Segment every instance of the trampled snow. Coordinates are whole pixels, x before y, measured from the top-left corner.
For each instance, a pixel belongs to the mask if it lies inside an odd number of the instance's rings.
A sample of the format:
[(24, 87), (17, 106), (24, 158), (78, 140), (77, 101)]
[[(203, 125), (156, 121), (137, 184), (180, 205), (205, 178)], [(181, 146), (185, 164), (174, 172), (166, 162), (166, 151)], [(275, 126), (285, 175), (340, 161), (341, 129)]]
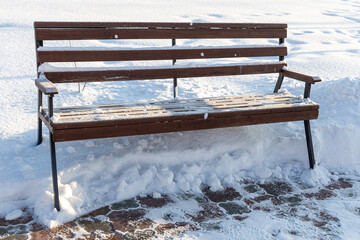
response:
[[(234, 0), (212, 1), (151, 1), (82, 1), (21, 1), (2, 1), (0, 11), (0, 208), (0, 216), (9, 219), (19, 217), (20, 209), (27, 208), (33, 209), (35, 217), (48, 226), (54, 226), (71, 220), (94, 209), (141, 194), (149, 194), (157, 198), (161, 193), (200, 192), (203, 185), (209, 185), (213, 191), (234, 185), (244, 178), (250, 178), (260, 182), (276, 179), (299, 182), (312, 186), (323, 186), (340, 174), (357, 177), (360, 173), (360, 47), (360, 3), (354, 0), (345, 1), (329, 0), (291, 2), (286, 0), (264, 1), (238, 1)], [(36, 77), (36, 66), (33, 21), (120, 21), (233, 22), (288, 23), (288, 37), (286, 41), (289, 54), (285, 59), (289, 69), (318, 75), (323, 81), (312, 86), (311, 99), (320, 104), (319, 120), (311, 121), (315, 154), (317, 162), (316, 170), (309, 170), (303, 122), (296, 122), (222, 129), (58, 143), (57, 148), (61, 211), (57, 212), (53, 207), (52, 184), (50, 166), (49, 139), (44, 125), (44, 142), (36, 147), (37, 121), (37, 90), (33, 81)], [(55, 97), (55, 106), (106, 104), (170, 100), (172, 96), (172, 80), (88, 83), (79, 94), (77, 84), (58, 85), (60, 94)], [(236, 76), (196, 79), (178, 79), (179, 99), (227, 96), (238, 94), (271, 93), (277, 80), (277, 75), (266, 75), (261, 78), (252, 76)], [(273, 222), (265, 213), (257, 212), (242, 225), (230, 224), (218, 233), (197, 232), (184, 235), (182, 239), (236, 239), (240, 237), (258, 239), (270, 237), (275, 225), (285, 224), (280, 220)], [(352, 228), (358, 221), (359, 216), (343, 209), (349, 207), (334, 201), (329, 207), (343, 224), (340, 238), (349, 239), (359, 237), (358, 232)], [(116, 40), (94, 42), (98, 48), (138, 48), (137, 42)], [(293, 94), (302, 96), (304, 83), (285, 78), (283, 87)], [(206, 46), (206, 42), (190, 39), (177, 42), (185, 46)], [(100, 68), (124, 67), (128, 65), (98, 63)], [(77, 48), (86, 47), (81, 42), (71, 41), (71, 45)], [(193, 209), (192, 203), (174, 207)], [(229, 39), (223, 41), (237, 45), (242, 42)], [(265, 223), (267, 229), (260, 231), (255, 227)], [(353, 204), (359, 206), (360, 198), (354, 198)], [(257, 44), (277, 44), (276, 40)], [(279, 234), (284, 239), (291, 239), (287, 234)], [(218, 41), (214, 45), (223, 46), (224, 42)], [(149, 42), (149, 47), (158, 47)], [(83, 67), (82, 63), (77, 63), (77, 67)], [(156, 216), (156, 211), (148, 213)], [(135, 64), (130, 66), (136, 68), (140, 67)]]

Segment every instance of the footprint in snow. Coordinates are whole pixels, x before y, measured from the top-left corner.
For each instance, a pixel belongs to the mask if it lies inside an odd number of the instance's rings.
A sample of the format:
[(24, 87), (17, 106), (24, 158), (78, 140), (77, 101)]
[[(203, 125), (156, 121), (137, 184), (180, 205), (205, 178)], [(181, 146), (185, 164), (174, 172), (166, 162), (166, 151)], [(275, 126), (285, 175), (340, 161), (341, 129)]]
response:
[(75, 148), (71, 146), (68, 146), (70, 147), (66, 147), (68, 148), (66, 149), (68, 153), (75, 153)]

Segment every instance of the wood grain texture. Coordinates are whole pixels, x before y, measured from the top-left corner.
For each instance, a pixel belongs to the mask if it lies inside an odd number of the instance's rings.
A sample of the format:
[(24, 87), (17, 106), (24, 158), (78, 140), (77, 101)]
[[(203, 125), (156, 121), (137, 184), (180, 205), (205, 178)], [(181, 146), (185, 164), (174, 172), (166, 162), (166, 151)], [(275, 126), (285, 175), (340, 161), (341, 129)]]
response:
[(287, 33), (286, 29), (209, 29), (205, 28), (193, 29), (135, 29), (107, 28), (38, 28), (35, 30), (36, 40), (90, 40), (113, 39), (197, 39), (201, 38), (208, 39), (233, 38), (287, 38)]
[[(54, 129), (88, 128), (93, 127), (129, 125), (157, 122), (186, 121), (200, 119), (207, 119), (224, 118), (244, 116), (264, 114), (285, 113), (296, 112), (315, 111), (319, 109), (319, 104), (308, 102), (305, 103), (303, 99), (289, 94), (257, 94), (255, 95), (247, 95), (218, 98), (192, 99), (177, 101), (165, 101), (142, 104), (133, 104), (111, 105), (68, 107), (55, 108), (53, 119), (51, 123)], [(44, 117), (47, 118), (46, 111), (43, 111)]]
[(141, 49), (143, 50), (85, 50), (71, 50), (70, 46), (66, 51), (60, 51), (52, 50), (49, 48), (37, 52), (39, 62), (70, 62), (93, 61), (127, 61), (150, 60), (161, 60), (184, 59), (196, 59), (219, 58), (250, 57), (287, 56), (287, 47), (283, 46), (284, 47), (260, 47), (238, 48), (225, 47), (223, 48), (199, 48), (193, 49), (185, 48), (149, 50)]
[(223, 118), (211, 119), (213, 118), (183, 121), (159, 122), (130, 125), (115, 125), (103, 127), (67, 129), (58, 130), (54, 131), (54, 141), (57, 142), (90, 139), (126, 136), (150, 134), (184, 131), (208, 129), (230, 127), (250, 125), (271, 123), (293, 121), (316, 119), (318, 116), (318, 110), (313, 111), (276, 113), (259, 114), (257, 115), (238, 116)]
[(291, 78), (305, 82), (311, 83), (312, 84), (316, 84), (314, 83), (319, 82), (322, 80), (319, 77), (315, 76), (310, 76), (310, 75), (298, 72), (285, 69), (283, 69), (282, 72), (286, 78), (287, 77)]
[(35, 84), (41, 92), (47, 95), (56, 94), (58, 94), (58, 90), (56, 86), (50, 81), (44, 78), (40, 78), (35, 80)]
[(180, 78), (203, 77), (225, 76), (230, 75), (262, 74), (271, 73), (277, 73), (281, 71), (282, 67), (286, 66), (286, 63), (279, 63), (277, 64), (240, 65), (242, 64), (233, 65), (219, 66), (195, 67), (178, 67), (160, 68), (125, 70), (92, 71), (82, 71), (60, 72), (45, 72), (44, 74), (48, 80), (54, 83), (90, 82), (113, 81), (145, 80), (160, 79)]
[(133, 28), (137, 27), (148, 28), (194, 28), (234, 28), (267, 29), (282, 29), (287, 28), (287, 24), (281, 23), (206, 23), (166, 22), (42, 22), (38, 21), (34, 23), (34, 28)]

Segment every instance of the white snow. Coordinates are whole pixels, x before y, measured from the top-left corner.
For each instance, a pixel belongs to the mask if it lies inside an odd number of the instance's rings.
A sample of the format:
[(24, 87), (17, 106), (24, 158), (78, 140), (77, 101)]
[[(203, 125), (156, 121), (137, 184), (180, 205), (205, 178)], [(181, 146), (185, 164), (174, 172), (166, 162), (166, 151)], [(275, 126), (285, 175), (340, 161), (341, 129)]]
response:
[(13, 220), (21, 217), (22, 215), (22, 211), (18, 209), (16, 210), (15, 210), (6, 215), (5, 219), (8, 220)]
[(76, 152), (75, 148), (71, 146), (70, 146), (66, 148), (66, 151), (71, 154)]
[(91, 148), (95, 146), (95, 143), (92, 141), (87, 141), (86, 143), (86, 147)]
[[(243, 1), (230, 0), (216, 1), (171, 1), (161, 0), (150, 2), (142, 0), (130, 1), (83, 1), (33, 1), (1, 1), (0, 19), (0, 216), (9, 220), (20, 216), (20, 209), (29, 208), (34, 210), (34, 216), (47, 226), (54, 226), (71, 220), (94, 209), (141, 194), (170, 194), (185, 191), (200, 192), (202, 185), (209, 185), (212, 190), (219, 190), (248, 178), (258, 181), (270, 181), (276, 179), (290, 182), (295, 181), (310, 186), (320, 187), (334, 179), (333, 172), (356, 178), (360, 173), (360, 72), (359, 63), (360, 25), (359, 2), (355, 0), (343, 1), (334, 0), (302, 1), (273, 0)], [(294, 122), (223, 129), (94, 140), (56, 143), (61, 209), (60, 213), (54, 209), (53, 202), (48, 131), (43, 126), (44, 138), (42, 145), (36, 146), (37, 122), (37, 90), (34, 84), (36, 64), (33, 23), (37, 21), (103, 21), (226, 22), (288, 22), (288, 37), (285, 41), (289, 54), (285, 59), (289, 69), (319, 76), (323, 81), (312, 86), (311, 100), (320, 104), (320, 118), (311, 122), (315, 154), (317, 165), (315, 170), (309, 170), (303, 122)], [(157, 101), (172, 100), (172, 80), (90, 83), (79, 93), (77, 84), (67, 84), (57, 85), (60, 94), (54, 97), (55, 106), (65, 106)], [(271, 93), (277, 80), (276, 74), (263, 76), (236, 76), (194, 79), (178, 79), (178, 99), (214, 97), (249, 94)], [(199, 232), (187, 233), (179, 237), (183, 239), (273, 239), (272, 232), (277, 231), (278, 238), (290, 239), (289, 235), (281, 230), (280, 226), (294, 225), (304, 232), (310, 228), (298, 221), (288, 222), (283, 219), (274, 219), (262, 212), (252, 212), (249, 219), (224, 226), (221, 232)], [(355, 197), (348, 206), (341, 202), (331, 202), (325, 207), (341, 220), (340, 239), (359, 239), (359, 232), (353, 227), (359, 225), (359, 215), (351, 210), (360, 205), (359, 197)], [(98, 48), (154, 48), (166, 45), (171, 46), (171, 41), (143, 42), (116, 39), (103, 41), (90, 41)], [(153, 63), (114, 63), (91, 63), (96, 69), (153, 68)], [(303, 94), (304, 83), (286, 78), (282, 87), (297, 96)], [(209, 45), (208, 40), (185, 39), (177, 41), (177, 45), (197, 48)], [(210, 41), (213, 46), (253, 44), (242, 40), (225, 39)], [(75, 65), (60, 65), (43, 65), (43, 71), (73, 70)], [(90, 47), (81, 41), (70, 41), (74, 49)], [(278, 39), (256, 41), (258, 45), (277, 44)], [(189, 66), (187, 62), (177, 61), (174, 67)], [(45, 48), (62, 48), (61, 44), (55, 42)], [(88, 70), (86, 63), (76, 63), (79, 69)], [(222, 66), (230, 64), (228, 59), (215, 64)], [(200, 59), (194, 66), (203, 66), (206, 60)], [(162, 65), (172, 67), (170, 60)]]

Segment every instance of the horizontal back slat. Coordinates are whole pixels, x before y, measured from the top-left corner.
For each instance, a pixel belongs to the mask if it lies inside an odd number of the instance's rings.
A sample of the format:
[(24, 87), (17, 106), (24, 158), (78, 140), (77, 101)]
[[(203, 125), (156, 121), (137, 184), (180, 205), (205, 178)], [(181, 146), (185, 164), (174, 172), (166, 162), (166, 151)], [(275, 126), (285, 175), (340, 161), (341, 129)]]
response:
[(71, 48), (66, 48), (69, 50), (63, 51), (51, 50), (51, 48), (46, 48), (46, 50), (38, 50), (38, 62), (71, 62), (94, 61), (125, 61), (148, 60), (160, 60), (183, 59), (221, 58), (242, 57), (256, 57), (279, 56), (287, 56), (287, 49), (284, 45), (280, 47), (260, 47), (238, 48), (201, 48), (191, 49), (187, 48), (177, 49), (179, 48), (173, 49), (141, 50), (84, 50), (71, 50)]
[(282, 67), (286, 66), (286, 63), (280, 63), (268, 64), (244, 65), (232, 65), (220, 66), (198, 67), (187, 67), (182, 68), (178, 67), (150, 69), (116, 70), (100, 71), (91, 71), (49, 72), (44, 72), (45, 77), (54, 83), (88, 82), (111, 81), (145, 80), (156, 79), (181, 78), (198, 77), (220, 76), (254, 74), (277, 73), (281, 71)]
[(34, 27), (37, 28), (113, 28), (118, 27), (127, 28), (134, 27), (132, 28), (139, 27), (146, 28), (150, 27), (173, 28), (227, 28), (240, 28), (273, 29), (282, 29), (287, 28), (287, 24), (277, 23), (271, 23), (273, 24), (265, 23), (193, 23), (179, 22), (175, 23), (171, 22), (34, 22)]
[(38, 28), (35, 33), (36, 37), (36, 40), (89, 40), (112, 39), (194, 39), (203, 38), (207, 39), (230, 38), (286, 38), (287, 34), (286, 29), (209, 29), (196, 29), (192, 28), (188, 29), (132, 29), (110, 28)]

